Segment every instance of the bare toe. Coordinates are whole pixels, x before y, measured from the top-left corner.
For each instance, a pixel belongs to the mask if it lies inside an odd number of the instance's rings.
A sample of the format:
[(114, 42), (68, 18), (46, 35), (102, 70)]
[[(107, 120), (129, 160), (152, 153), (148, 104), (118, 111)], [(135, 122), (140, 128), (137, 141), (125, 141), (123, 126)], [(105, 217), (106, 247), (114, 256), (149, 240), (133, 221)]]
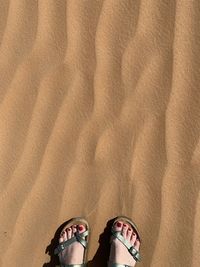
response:
[(86, 229), (84, 225), (80, 224), (82, 225), (78, 225), (78, 232), (81, 233), (85, 232)]
[(122, 231), (123, 223), (122, 221), (117, 221), (114, 226), (114, 230), (120, 232)]
[(137, 238), (134, 244), (134, 246), (139, 252), (140, 242)]
[(129, 242), (131, 239), (131, 235), (132, 237), (133, 230), (129, 227), (127, 231), (127, 235), (126, 238)]
[(136, 240), (137, 236), (135, 232), (133, 232), (130, 240), (130, 241), (133, 246)]
[(73, 225), (72, 228), (73, 236), (77, 231), (77, 225)]
[(127, 235), (128, 225), (126, 224), (124, 224), (122, 230), (122, 235), (125, 239)]
[(67, 235), (66, 231), (62, 231), (60, 235), (59, 242), (60, 243), (65, 241), (66, 239), (67, 241)]
[(70, 227), (71, 228), (67, 228), (67, 239), (71, 239), (72, 237), (72, 228)]

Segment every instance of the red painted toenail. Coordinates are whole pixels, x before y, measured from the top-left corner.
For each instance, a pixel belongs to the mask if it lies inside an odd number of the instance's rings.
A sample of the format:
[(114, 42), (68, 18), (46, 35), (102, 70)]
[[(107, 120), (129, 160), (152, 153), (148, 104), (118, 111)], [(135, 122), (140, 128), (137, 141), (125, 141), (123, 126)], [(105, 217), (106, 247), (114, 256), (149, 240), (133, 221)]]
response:
[(125, 224), (122, 225), (125, 227), (127, 227), (127, 225)]
[(82, 231), (83, 230), (83, 226), (78, 226), (79, 231)]
[(129, 231), (131, 231), (130, 227), (128, 230)]
[(120, 227), (123, 225), (119, 222), (117, 222), (117, 226)]

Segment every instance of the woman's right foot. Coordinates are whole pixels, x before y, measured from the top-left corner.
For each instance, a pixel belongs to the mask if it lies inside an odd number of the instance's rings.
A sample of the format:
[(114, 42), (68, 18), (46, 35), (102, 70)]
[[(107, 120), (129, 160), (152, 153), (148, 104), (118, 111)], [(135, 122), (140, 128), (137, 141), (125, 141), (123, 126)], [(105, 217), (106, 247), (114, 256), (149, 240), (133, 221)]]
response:
[[(82, 264), (83, 262), (84, 248), (80, 242), (76, 241), (75, 242), (71, 244), (67, 247), (59, 254), (60, 262), (62, 264)], [(74, 237), (77, 232), (80, 234), (86, 231), (86, 227), (83, 225), (72, 225), (71, 227), (67, 228), (63, 231), (62, 231), (60, 235), (59, 242), (60, 243), (64, 242)]]
[[(123, 243), (116, 238), (115, 237), (111, 237), (111, 248), (109, 260), (109, 263), (116, 263), (124, 265), (132, 266), (134, 267), (136, 263), (136, 262), (128, 250), (123, 244)], [(122, 236), (128, 241), (139, 251), (140, 243), (141, 242), (137, 239), (137, 235), (129, 224), (121, 221), (117, 221), (113, 227), (115, 231), (120, 232), (121, 232)]]

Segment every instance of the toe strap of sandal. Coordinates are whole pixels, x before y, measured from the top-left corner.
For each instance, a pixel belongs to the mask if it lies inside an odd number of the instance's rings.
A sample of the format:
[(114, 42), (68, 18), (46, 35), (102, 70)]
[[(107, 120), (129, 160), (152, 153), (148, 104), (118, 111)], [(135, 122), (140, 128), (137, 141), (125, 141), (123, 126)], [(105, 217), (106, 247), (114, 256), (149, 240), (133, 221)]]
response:
[[(122, 242), (124, 246), (128, 249), (129, 253), (131, 254), (135, 261), (141, 261), (141, 259), (139, 251), (122, 236), (120, 232), (115, 232), (117, 231), (112, 230), (112, 235), (120, 241)], [(123, 265), (121, 266), (125, 266), (127, 265)], [(118, 267), (120, 267), (119, 265)]]
[[(77, 241), (82, 244), (82, 245), (85, 249), (87, 246), (87, 241), (85, 239), (86, 235), (87, 237), (89, 233), (88, 230), (84, 232), (80, 234), (81, 233), (75, 233), (75, 236), (68, 240), (60, 243), (55, 249), (54, 252), (55, 255), (60, 253), (61, 252), (67, 247), (71, 244)], [(84, 266), (86, 265), (64, 265), (64, 267), (72, 266), (77, 267)]]

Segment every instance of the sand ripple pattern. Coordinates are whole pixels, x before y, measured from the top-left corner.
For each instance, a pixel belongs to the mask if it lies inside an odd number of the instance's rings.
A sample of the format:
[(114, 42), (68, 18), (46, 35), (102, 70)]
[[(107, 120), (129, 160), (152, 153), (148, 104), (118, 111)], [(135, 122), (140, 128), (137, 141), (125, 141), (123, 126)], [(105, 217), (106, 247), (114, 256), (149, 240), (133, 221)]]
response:
[(1, 189), (0, 200), (1, 220), (0, 265), (10, 267), (40, 267), (49, 262), (49, 255), (45, 254), (45, 250), (58, 226), (71, 217), (82, 215), (88, 218), (93, 230), (89, 252), (89, 259), (93, 257), (98, 246), (98, 236), (103, 230), (107, 220), (121, 214), (132, 217), (140, 229), (143, 241), (141, 253), (143, 257), (140, 267), (199, 267), (200, 261), (200, 74), (200, 8), (199, 1), (140, 0), (67, 0), (0, 0), (0, 165)]

